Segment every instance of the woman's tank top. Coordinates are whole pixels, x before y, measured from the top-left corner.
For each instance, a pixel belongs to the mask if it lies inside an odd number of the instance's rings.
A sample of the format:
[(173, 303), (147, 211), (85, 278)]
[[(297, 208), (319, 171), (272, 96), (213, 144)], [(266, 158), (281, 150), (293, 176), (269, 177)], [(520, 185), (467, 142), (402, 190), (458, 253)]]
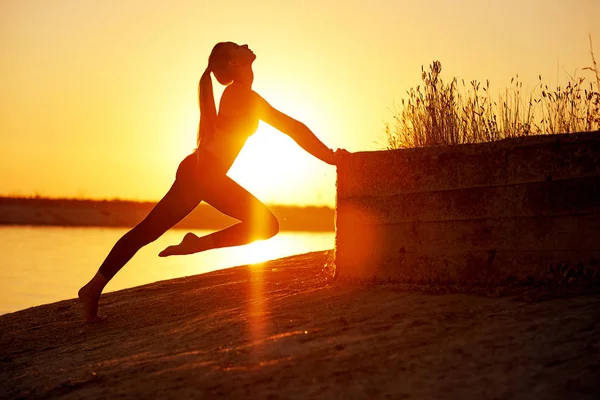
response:
[(254, 118), (245, 118), (242, 120), (236, 121), (230, 118), (223, 116), (218, 116), (216, 130), (214, 134), (206, 144), (203, 150), (211, 153), (218, 158), (228, 170), (233, 163), (249, 137), (254, 134), (258, 126), (258, 119)]

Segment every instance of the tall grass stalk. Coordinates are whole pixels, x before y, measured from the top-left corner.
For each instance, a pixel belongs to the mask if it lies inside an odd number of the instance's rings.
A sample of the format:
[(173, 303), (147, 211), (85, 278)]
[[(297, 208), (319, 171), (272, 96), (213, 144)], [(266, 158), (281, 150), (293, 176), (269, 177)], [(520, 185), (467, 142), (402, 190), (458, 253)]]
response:
[(466, 83), (455, 78), (447, 82), (441, 78), (442, 67), (440, 61), (434, 61), (426, 72), (421, 66), (422, 84), (407, 91), (408, 99), (402, 99), (400, 106), (394, 109), (393, 121), (385, 126), (386, 145), (388, 149), (419, 147), (452, 144), (488, 142), (506, 138), (539, 134), (567, 133), (600, 130), (600, 75), (594, 55), (590, 36), (590, 51), (592, 58), (592, 66), (583, 69), (594, 72), (596, 80), (586, 83), (586, 79), (569, 76), (566, 86), (550, 87), (542, 82), (541, 75), (537, 85), (528, 97), (523, 95), (523, 83), (518, 76), (512, 78), (509, 87), (494, 100), (490, 92), (490, 81), (484, 83), (474, 80)]

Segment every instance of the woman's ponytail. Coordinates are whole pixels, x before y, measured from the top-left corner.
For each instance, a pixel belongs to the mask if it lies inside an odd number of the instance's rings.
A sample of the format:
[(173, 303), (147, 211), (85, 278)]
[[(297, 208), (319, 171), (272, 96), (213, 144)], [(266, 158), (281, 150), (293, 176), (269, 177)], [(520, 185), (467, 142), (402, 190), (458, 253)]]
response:
[(200, 119), (197, 140), (197, 149), (199, 150), (202, 143), (204, 147), (214, 134), (216, 127), (217, 112), (214, 98), (210, 67), (209, 65), (202, 75), (199, 84), (198, 91), (200, 111)]
[(200, 111), (200, 119), (197, 137), (197, 150), (199, 155), (201, 146), (205, 147), (212, 139), (216, 131), (217, 113), (213, 91), (211, 72), (214, 74), (218, 82), (224, 85), (230, 84), (233, 80), (228, 66), (228, 62), (230, 57), (228, 49), (234, 43), (228, 43), (222, 42), (216, 44), (212, 50), (208, 61), (208, 65), (201, 77), (199, 84), (198, 91)]

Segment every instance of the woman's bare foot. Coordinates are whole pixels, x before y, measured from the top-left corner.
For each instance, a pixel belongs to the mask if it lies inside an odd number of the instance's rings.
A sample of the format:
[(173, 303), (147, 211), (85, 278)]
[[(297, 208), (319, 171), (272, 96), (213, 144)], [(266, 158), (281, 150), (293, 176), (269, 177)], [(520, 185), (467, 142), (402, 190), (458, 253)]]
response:
[(168, 247), (159, 253), (159, 257), (165, 257), (175, 255), (181, 255), (190, 254), (198, 252), (203, 250), (198, 248), (198, 243), (199, 237), (192, 233), (187, 233), (184, 237), (180, 244), (171, 246)]
[(84, 316), (87, 322), (99, 322), (105, 319), (107, 317), (98, 315), (98, 307), (99, 299), (103, 289), (109, 281), (99, 273), (97, 273), (92, 280), (78, 291), (78, 297), (83, 308)]

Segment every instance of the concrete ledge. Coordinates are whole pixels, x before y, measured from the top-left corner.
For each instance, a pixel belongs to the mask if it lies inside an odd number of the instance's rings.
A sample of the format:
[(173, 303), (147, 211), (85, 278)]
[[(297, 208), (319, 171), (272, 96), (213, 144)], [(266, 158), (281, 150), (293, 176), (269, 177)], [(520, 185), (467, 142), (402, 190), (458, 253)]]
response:
[(353, 153), (344, 165), (338, 166), (338, 183), (336, 217), (336, 271), (338, 278), (388, 280), (407, 282), (496, 284), (516, 280), (541, 280), (560, 269), (576, 269), (587, 279), (600, 279), (600, 132), (564, 135), (550, 135), (510, 139), (493, 143), (401, 150)]

